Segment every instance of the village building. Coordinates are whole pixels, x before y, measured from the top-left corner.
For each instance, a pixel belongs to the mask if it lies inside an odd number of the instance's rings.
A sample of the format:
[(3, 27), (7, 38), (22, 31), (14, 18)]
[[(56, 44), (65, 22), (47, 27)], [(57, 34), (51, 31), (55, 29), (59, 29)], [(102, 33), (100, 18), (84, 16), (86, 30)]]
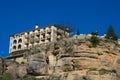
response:
[(10, 35), (10, 43), (9, 50), (10, 56), (6, 58), (9, 59), (13, 59), (18, 62), (20, 63), (23, 62), (28, 62), (26, 61), (28, 60), (24, 59), (23, 54), (25, 51), (28, 51), (34, 47), (38, 45), (45, 44), (45, 43), (54, 42), (60, 40), (60, 39), (69, 37), (70, 33), (70, 32), (69, 28), (62, 27), (54, 24), (42, 27), (38, 27), (40, 26), (37, 24), (35, 25), (35, 29), (30, 30), (17, 33), (13, 34)]
[(10, 45), (9, 52), (11, 55), (17, 52), (29, 49), (37, 45), (39, 45), (43, 43), (46, 43), (56, 41), (62, 38), (68, 37), (69, 35), (69, 30), (59, 26), (55, 25), (50, 25), (43, 27), (39, 28), (39, 26), (37, 25), (35, 25), (35, 29), (31, 30), (18, 33), (12, 34), (10, 36)]

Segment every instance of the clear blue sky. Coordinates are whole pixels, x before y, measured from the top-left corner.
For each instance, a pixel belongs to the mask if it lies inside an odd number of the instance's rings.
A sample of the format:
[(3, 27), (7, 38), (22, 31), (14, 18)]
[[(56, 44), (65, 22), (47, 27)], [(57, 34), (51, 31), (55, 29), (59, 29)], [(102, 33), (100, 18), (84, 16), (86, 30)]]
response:
[(0, 55), (4, 56), (8, 56), (9, 54), (8, 49), (9, 51), (9, 35), (13, 33), (24, 31), (28, 29), (33, 29), (36, 23), (42, 26), (55, 23), (70, 23), (72, 24), (74, 28), (74, 32), (79, 28), (81, 33), (89, 33), (89, 32), (98, 30), (101, 36), (102, 35), (107, 32), (106, 31), (110, 23), (111, 24), (113, 25), (117, 35), (120, 37), (120, 0), (0, 0)]

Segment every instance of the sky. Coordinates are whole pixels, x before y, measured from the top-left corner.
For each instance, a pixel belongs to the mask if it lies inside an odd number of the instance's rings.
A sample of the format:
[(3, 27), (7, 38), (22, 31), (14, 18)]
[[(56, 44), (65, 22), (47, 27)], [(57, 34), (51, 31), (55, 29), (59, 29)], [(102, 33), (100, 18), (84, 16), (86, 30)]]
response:
[(14, 33), (21, 32), (27, 30), (33, 29), (35, 26), (35, 24), (39, 24), (40, 27), (45, 26), (51, 24), (63, 24), (63, 23), (67, 24), (71, 24), (73, 27), (73, 33), (74, 33), (79, 29), (81, 34), (88, 33), (89, 33), (93, 31), (98, 31), (100, 35), (102, 35), (107, 32), (107, 30), (110, 24), (112, 24), (117, 35), (120, 37), (120, 0), (0, 0), (0, 56), (9, 56), (9, 35)]

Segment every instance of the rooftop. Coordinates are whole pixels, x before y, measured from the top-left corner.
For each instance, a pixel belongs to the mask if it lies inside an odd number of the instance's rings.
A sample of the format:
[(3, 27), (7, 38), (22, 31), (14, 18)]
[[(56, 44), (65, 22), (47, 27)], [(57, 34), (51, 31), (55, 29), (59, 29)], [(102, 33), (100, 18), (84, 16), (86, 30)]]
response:
[[(65, 27), (55, 24), (51, 24), (46, 26), (41, 27), (37, 27), (31, 30), (23, 31), (24, 32), (19, 32), (12, 34), (10, 34), (10, 37), (15, 35), (18, 34), (25, 34), (23, 33), (28, 32), (41, 29), (44, 28), (53, 26), (58, 28), (61, 29), (66, 30), (64, 31), (70, 32), (70, 31), (69, 27)], [(38, 24), (35, 25), (40, 26)]]

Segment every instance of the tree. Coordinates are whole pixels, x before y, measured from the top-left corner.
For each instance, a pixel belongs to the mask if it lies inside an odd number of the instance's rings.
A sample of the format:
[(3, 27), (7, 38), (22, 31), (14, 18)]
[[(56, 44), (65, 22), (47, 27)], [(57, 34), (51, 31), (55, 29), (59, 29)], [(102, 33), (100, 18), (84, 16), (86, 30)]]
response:
[(80, 35), (80, 30), (78, 29), (76, 34), (79, 35)]
[(93, 47), (95, 47), (100, 43), (100, 39), (97, 37), (98, 33), (97, 31), (95, 32), (91, 32), (92, 37), (91, 37), (89, 41), (91, 42)]
[(115, 41), (119, 39), (118, 38), (114, 31), (113, 27), (110, 23), (110, 25), (107, 32), (105, 37), (106, 39), (115, 40)]
[(93, 35), (90, 39), (90, 43), (91, 42), (93, 47), (95, 47), (99, 44), (100, 40), (98, 37)]
[(97, 36), (98, 35), (98, 31), (93, 32), (89, 33), (92, 35), (96, 35)]

